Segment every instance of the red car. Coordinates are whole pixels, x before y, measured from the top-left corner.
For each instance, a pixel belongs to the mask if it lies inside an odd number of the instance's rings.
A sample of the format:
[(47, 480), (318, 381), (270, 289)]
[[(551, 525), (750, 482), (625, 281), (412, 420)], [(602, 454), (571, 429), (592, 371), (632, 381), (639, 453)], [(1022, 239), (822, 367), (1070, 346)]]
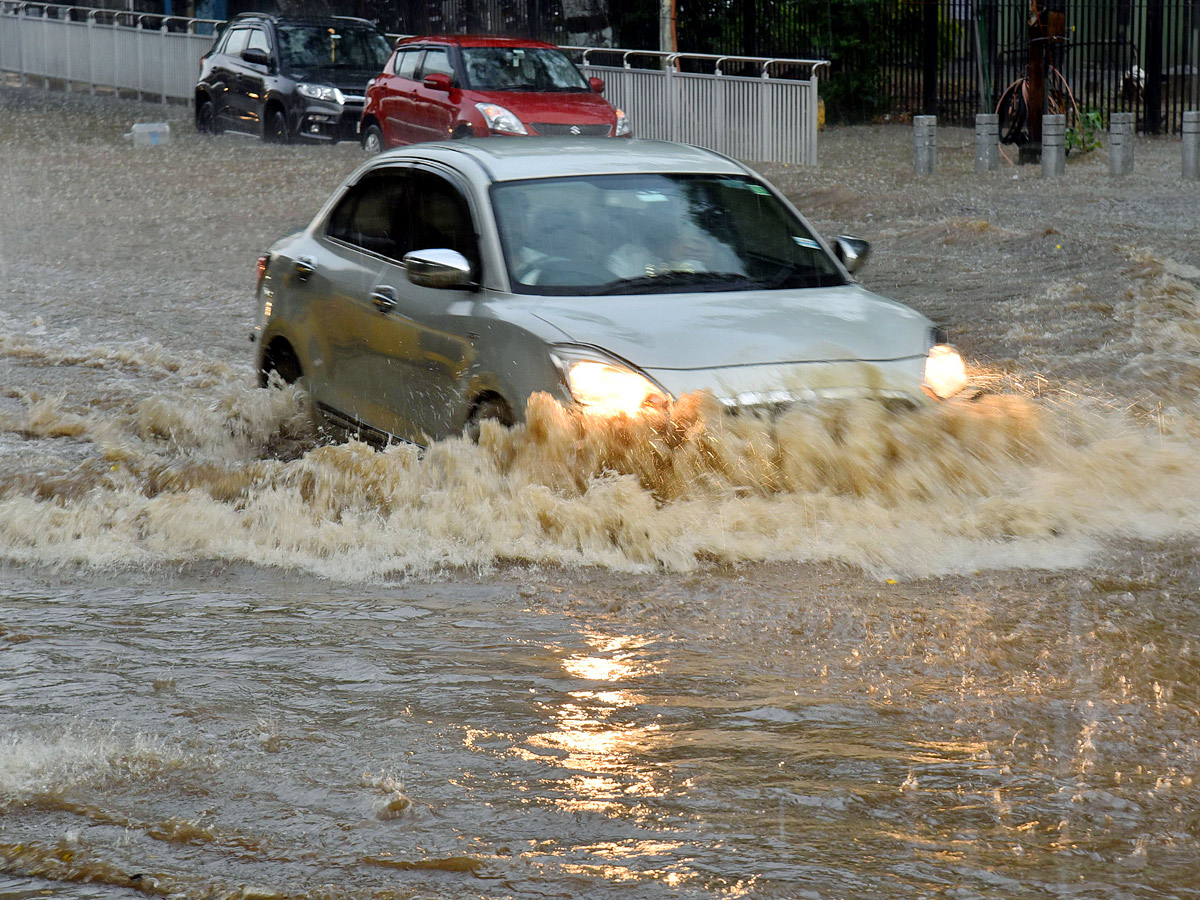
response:
[(363, 146), (371, 154), (395, 146), (452, 137), (510, 135), (630, 136), (629, 120), (599, 95), (605, 85), (599, 78), (586, 79), (567, 56), (554, 45), (529, 40), (459, 36), (411, 37), (398, 42), (382, 73), (369, 82), (359, 129)]

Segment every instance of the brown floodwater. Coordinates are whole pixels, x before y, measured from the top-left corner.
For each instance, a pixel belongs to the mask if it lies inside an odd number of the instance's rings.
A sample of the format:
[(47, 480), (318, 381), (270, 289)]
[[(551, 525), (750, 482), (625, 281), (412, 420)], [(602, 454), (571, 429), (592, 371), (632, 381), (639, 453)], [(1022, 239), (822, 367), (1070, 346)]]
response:
[[(0, 87), (0, 810), (0, 897), (356, 898), (497, 897), (1184, 897), (1200, 895), (1200, 475), (1200, 186), (1179, 181), (1179, 141), (1139, 140), (1135, 175), (1111, 180), (1102, 151), (1069, 160), (1066, 177), (1048, 182), (1026, 167), (973, 176), (970, 132), (943, 129), (937, 177), (915, 180), (906, 126), (835, 129), (821, 135), (821, 167), (763, 166), (821, 230), (862, 234), (876, 246), (863, 282), (936, 318), (965, 352), (985, 393), (976, 401), (898, 414), (864, 402), (794, 410), (771, 422), (721, 417), (702, 396), (682, 399), (671, 421), (595, 424), (534, 397), (527, 427), (415, 449), (317, 442), (294, 391), (256, 389), (249, 360), (254, 258), (278, 236), (300, 226), (362, 157), (355, 147), (268, 147), (232, 136), (201, 141), (179, 108)], [(134, 121), (170, 120), (172, 143), (136, 151), (121, 136)]]

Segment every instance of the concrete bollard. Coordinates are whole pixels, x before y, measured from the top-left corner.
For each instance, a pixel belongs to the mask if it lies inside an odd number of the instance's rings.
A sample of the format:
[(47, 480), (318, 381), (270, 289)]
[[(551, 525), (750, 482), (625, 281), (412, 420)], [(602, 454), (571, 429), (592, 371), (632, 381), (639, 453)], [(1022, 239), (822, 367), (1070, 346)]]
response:
[(1111, 175), (1126, 175), (1132, 173), (1134, 165), (1134, 113), (1113, 113), (1110, 119), (1109, 134), (1109, 166)]
[(1055, 177), (1063, 175), (1065, 171), (1065, 115), (1043, 115), (1042, 124), (1042, 156), (1041, 160), (1043, 177)]
[(975, 118), (975, 172), (980, 173), (995, 170), (998, 165), (999, 123), (997, 114), (977, 114)]
[(936, 168), (937, 134), (937, 116), (915, 116), (913, 120), (914, 126), (914, 170), (916, 175), (933, 175)]
[(1200, 110), (1184, 112), (1182, 126), (1183, 147), (1182, 156), (1182, 178), (1192, 180), (1200, 180)]

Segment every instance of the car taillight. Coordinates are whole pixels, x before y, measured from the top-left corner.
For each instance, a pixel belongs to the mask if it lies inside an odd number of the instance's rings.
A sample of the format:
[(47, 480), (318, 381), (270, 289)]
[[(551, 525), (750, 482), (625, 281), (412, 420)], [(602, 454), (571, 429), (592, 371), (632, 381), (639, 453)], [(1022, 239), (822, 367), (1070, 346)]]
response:
[(265, 254), (257, 258), (256, 271), (256, 292), (260, 290), (267, 270), (270, 259), (269, 255)]

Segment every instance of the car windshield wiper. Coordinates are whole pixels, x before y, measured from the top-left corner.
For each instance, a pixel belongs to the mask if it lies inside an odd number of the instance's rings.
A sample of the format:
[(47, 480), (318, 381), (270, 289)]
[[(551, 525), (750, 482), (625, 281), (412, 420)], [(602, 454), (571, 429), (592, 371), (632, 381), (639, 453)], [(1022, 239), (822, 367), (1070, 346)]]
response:
[(804, 288), (833, 286), (845, 283), (837, 272), (827, 272), (811, 266), (799, 266), (785, 262), (773, 276), (764, 280), (763, 286), (768, 289), (787, 288)]
[(756, 288), (764, 285), (743, 274), (731, 272), (693, 272), (678, 270), (673, 270), (651, 275), (646, 275), (620, 279), (600, 286), (587, 293), (595, 295), (636, 294), (653, 293), (663, 289), (693, 288), (703, 291), (717, 291), (729, 289), (732, 285), (742, 288)]

